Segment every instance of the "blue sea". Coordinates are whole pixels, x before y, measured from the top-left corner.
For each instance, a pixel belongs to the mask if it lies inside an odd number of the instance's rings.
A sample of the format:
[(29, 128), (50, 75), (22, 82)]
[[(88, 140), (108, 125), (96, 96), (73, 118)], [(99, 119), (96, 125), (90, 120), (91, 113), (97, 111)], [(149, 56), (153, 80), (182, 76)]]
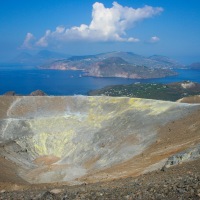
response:
[(163, 78), (151, 79), (135, 79), (113, 78), (107, 78), (85, 77), (82, 76), (83, 72), (79, 71), (70, 71), (48, 70), (38, 70), (34, 69), (18, 70), (20, 69), (14, 70), (10, 68), (4, 68), (0, 67), (0, 95), (8, 91), (15, 91), (17, 94), (26, 95), (38, 89), (42, 90), (49, 95), (86, 95), (91, 90), (99, 89), (110, 85), (125, 84), (129, 84), (137, 82), (144, 83), (166, 83), (177, 82), (187, 80), (196, 82), (200, 83), (200, 70), (192, 70), (180, 69), (175, 71), (179, 74), (175, 76)]

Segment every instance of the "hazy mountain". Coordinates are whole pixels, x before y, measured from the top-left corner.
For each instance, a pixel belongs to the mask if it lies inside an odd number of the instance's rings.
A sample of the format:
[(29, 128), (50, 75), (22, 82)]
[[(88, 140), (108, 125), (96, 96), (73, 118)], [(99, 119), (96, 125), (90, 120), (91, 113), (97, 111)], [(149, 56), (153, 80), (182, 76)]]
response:
[(25, 52), (23, 52), (21, 53), (9, 62), (14, 63), (18, 63), (26, 65), (44, 65), (42, 64), (50, 63), (56, 60), (69, 58), (69, 55), (68, 55), (61, 53), (45, 50), (43, 50), (33, 55), (30, 54)]
[(94, 55), (86, 55), (84, 56), (72, 56), (67, 59), (70, 61), (76, 61), (87, 60), (96, 59), (94, 60), (98, 59), (98, 56)]
[(62, 53), (61, 53), (45, 50), (41, 50), (43, 51), (39, 51), (34, 57), (40, 59), (62, 59), (67, 58), (70, 56)]
[(143, 56), (135, 54), (136, 53), (128, 52), (109, 52), (111, 53), (99, 54), (98, 57), (100, 58), (117, 57), (119, 57), (123, 59), (129, 63), (136, 65), (144, 66), (154, 68), (182, 68), (183, 66), (183, 65), (165, 56), (160, 56), (156, 55), (148, 57)]
[(191, 68), (189, 69), (199, 69), (200, 71), (200, 62), (195, 62), (197, 63), (193, 63), (187, 67)]
[(163, 64), (167, 67), (172, 68), (178, 68), (183, 67), (185, 66), (172, 59), (168, 57), (160, 55), (152, 55), (154, 56), (150, 56), (149, 59), (156, 61)]
[(17, 63), (22, 64), (30, 62), (33, 58), (34, 57), (30, 54), (25, 52), (23, 52), (21, 53), (15, 57), (15, 58), (10, 61), (12, 63)]

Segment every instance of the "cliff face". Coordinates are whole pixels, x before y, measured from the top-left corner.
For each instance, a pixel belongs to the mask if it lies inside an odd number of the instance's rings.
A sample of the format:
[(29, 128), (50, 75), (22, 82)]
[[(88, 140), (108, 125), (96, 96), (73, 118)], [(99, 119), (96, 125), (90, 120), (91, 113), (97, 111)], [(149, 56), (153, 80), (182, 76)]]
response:
[[(200, 109), (200, 105), (191, 105), (168, 102), (129, 98), (89, 97), (82, 96), (64, 97), (33, 97), (0, 96), (0, 155), (13, 162), (16, 163), (16, 174), (28, 182), (33, 183), (59, 182), (66, 181), (70, 184), (79, 184), (85, 182), (95, 182), (129, 176), (135, 176), (151, 169), (157, 169), (164, 164), (165, 159), (177, 152), (194, 145), (199, 142), (199, 134), (200, 126), (198, 117), (186, 117), (192, 114), (199, 117), (199, 113), (194, 114)], [(185, 120), (184, 123), (180, 120)]]

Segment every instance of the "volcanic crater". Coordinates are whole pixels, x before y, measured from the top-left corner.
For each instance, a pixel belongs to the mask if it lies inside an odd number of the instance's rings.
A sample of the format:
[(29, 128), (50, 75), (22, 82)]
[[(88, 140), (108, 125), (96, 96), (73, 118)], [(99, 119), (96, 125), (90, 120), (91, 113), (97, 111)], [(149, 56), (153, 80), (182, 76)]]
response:
[(4, 180), (15, 183), (25, 183), (30, 184), (62, 182), (71, 185), (104, 181), (139, 175), (162, 167), (169, 157), (174, 154), (196, 145), (200, 142), (200, 137), (199, 133), (200, 127), (199, 117), (200, 109), (200, 104), (192, 104), (123, 97), (109, 97), (101, 96), (97, 97), (77, 96), (58, 97), (52, 96), (36, 97), (38, 96), (0, 96), (0, 152), (2, 164), (0, 168), (0, 181)]

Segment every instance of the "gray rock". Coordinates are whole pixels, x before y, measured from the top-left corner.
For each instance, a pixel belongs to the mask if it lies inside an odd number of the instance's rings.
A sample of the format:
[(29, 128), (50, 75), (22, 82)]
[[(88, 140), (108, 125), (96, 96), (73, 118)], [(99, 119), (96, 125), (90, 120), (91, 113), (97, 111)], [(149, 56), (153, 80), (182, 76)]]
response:
[(170, 157), (169, 158), (165, 164), (162, 169), (162, 171), (165, 171), (166, 169), (167, 168), (174, 165), (180, 164), (180, 163), (189, 161), (194, 160), (200, 158), (200, 144), (199, 144), (194, 147), (188, 149), (182, 152), (180, 152)]

